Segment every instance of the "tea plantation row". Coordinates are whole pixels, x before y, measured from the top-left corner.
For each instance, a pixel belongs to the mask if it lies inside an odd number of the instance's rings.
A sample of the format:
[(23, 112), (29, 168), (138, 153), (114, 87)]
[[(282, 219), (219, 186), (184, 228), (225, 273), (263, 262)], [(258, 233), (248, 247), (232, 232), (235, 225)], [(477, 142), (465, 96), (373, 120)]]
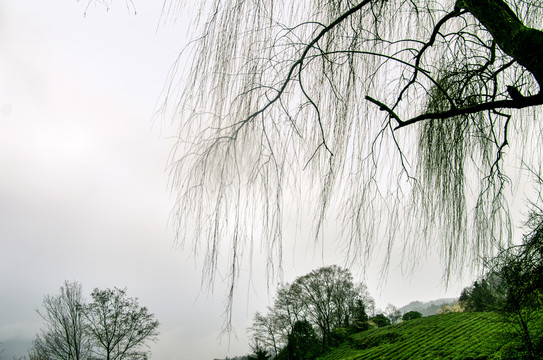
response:
[(493, 313), (473, 313), (466, 312), (439, 315), (408, 321), (398, 324), (359, 333), (352, 336), (342, 345), (319, 358), (319, 360), (354, 360), (385, 359), (389, 360), (412, 359), (451, 359), (465, 360), (499, 358), (500, 352), (510, 352), (507, 348), (511, 345), (506, 339), (510, 339), (508, 326), (502, 322), (499, 314)]

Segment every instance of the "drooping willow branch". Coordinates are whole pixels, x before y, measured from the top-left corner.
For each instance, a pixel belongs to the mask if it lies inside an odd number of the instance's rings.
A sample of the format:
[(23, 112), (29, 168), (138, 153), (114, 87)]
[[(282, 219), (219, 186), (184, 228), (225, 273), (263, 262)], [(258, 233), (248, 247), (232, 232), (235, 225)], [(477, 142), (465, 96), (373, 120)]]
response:
[(242, 127), (256, 117), (263, 113), (281, 98), (287, 87), (291, 81), (297, 68), (302, 69), (305, 60), (310, 50), (328, 33), (334, 28), (367, 5), (371, 3), (371, 0), (365, 0), (348, 10), (342, 14), (327, 26), (322, 29), (319, 33), (310, 43), (306, 45), (302, 55), (292, 64), (286, 77), (281, 86), (277, 91), (277, 94), (272, 98), (262, 107), (258, 110), (254, 112), (244, 119), (233, 125), (234, 126), (240, 126), (236, 129), (235, 133), (241, 130)]
[[(404, 87), (398, 96), (395, 107), (399, 104), (404, 94), (408, 89), (412, 85), (416, 82), (418, 75), (420, 67), (420, 63), (424, 54), (435, 42), (441, 28), (447, 21), (455, 17), (457, 17), (465, 13), (465, 11), (460, 11), (460, 9), (454, 9), (453, 11), (445, 15), (435, 26), (428, 42), (426, 42), (418, 53), (415, 58), (414, 71), (411, 79), (408, 84)], [(440, 90), (447, 99), (454, 108), (454, 103), (446, 91), (438, 86)]]
[[(185, 135), (188, 149), (176, 166), (176, 186), (179, 190), (179, 225), (197, 229), (196, 238), (208, 237), (208, 266), (211, 279), (216, 268), (220, 241), (231, 233), (232, 262), (227, 274), (231, 279), (228, 295), (230, 311), (235, 279), (238, 274), (244, 239), (255, 241), (257, 230), (268, 245), (269, 260), (275, 254), (281, 259), (282, 222), (291, 206), (283, 197), (291, 179), (296, 187), (307, 180), (297, 171), (315, 165), (309, 176), (317, 176), (320, 194), (313, 212), (317, 233), (322, 232), (327, 209), (337, 205), (343, 229), (340, 237), (348, 242), (350, 261), (359, 255), (369, 256), (372, 238), (385, 234), (388, 238), (388, 250), (405, 225), (417, 230), (407, 244), (417, 247), (414, 237), (423, 232), (424, 239), (443, 238), (444, 258), (450, 272), (451, 264), (467, 262), (468, 204), (465, 200), (464, 163), (470, 159), (483, 174), (490, 173), (486, 183), (481, 182), (481, 208), (474, 217), (473, 226), (486, 232), (473, 241), (480, 253), (486, 252), (490, 232), (509, 225), (494, 215), (501, 205), (502, 184), (500, 170), (502, 153), (508, 144), (509, 115), (498, 111), (543, 105), (543, 95), (539, 95), (527, 61), (521, 60), (503, 49), (502, 42), (469, 7), (488, 0), (466, 0), (467, 5), (454, 7), (455, 1), (384, 1), (378, 0), (289, 2), (225, 0), (209, 0), (215, 8), (200, 40), (201, 52), (193, 67), (188, 89), (180, 99), (195, 108), (184, 125), (195, 134)], [(401, 151), (412, 132), (393, 131), (421, 121), (432, 120), (420, 125), (418, 153)], [(392, 221), (382, 230), (379, 216), (375, 216), (383, 204)], [(288, 16), (290, 8), (300, 10), (291, 15), (295, 25), (275, 21), (277, 16)], [(385, 170), (403, 171), (396, 182), (384, 174)], [(411, 189), (413, 205), (405, 203), (401, 196)], [(397, 213), (405, 205), (409, 216), (398, 217)], [(391, 150), (398, 149), (399, 158), (387, 156)], [(495, 16), (498, 22), (508, 18), (492, 13), (483, 16)], [(307, 13), (308, 3), (315, 6), (315, 14)], [(256, 211), (244, 206), (250, 202), (260, 208)], [(190, 223), (191, 215), (196, 210), (197, 224)], [(282, 10), (267, 9), (268, 3)], [(386, 116), (374, 116), (380, 109)], [(203, 121), (191, 121), (201, 114)], [(498, 154), (493, 162), (494, 144)], [(249, 190), (246, 194), (239, 190), (246, 186)], [(478, 150), (473, 159), (467, 157)]]

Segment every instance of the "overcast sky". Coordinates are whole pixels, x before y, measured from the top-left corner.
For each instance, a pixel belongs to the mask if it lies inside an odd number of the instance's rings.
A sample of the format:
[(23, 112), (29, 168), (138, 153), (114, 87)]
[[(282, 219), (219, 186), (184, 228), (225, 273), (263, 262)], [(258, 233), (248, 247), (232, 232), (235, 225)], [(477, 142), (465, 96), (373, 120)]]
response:
[[(187, 41), (185, 34), (187, 21), (180, 16), (177, 22), (158, 27), (162, 1), (135, 1), (136, 15), (119, 0), (108, 11), (102, 6), (91, 6), (84, 18), (86, 1), (66, 0), (1, 0), (0, 5), (0, 347), (2, 360), (24, 355), (42, 323), (35, 311), (46, 294), (55, 295), (65, 280), (81, 281), (87, 297), (94, 287), (127, 287), (129, 297), (136, 297), (156, 315), (161, 324), (159, 341), (151, 346), (153, 359), (166, 360), (184, 359), (205, 360), (245, 354), (249, 351), (246, 332), (255, 311), (264, 311), (274, 293), (266, 292), (265, 279), (256, 269), (250, 288), (245, 281), (249, 267), (244, 267), (234, 309), (235, 336), (219, 338), (224, 308), (223, 284), (219, 281), (212, 293), (201, 290), (200, 262), (188, 252), (174, 247), (174, 236), (167, 223), (173, 203), (168, 189), (167, 160), (172, 147), (176, 124), (154, 119), (153, 115), (170, 67)], [(459, 296), (461, 285), (443, 287), (435, 254), (430, 254), (417, 271), (407, 278), (393, 265), (387, 285), (378, 288), (379, 267), (370, 268), (364, 280), (381, 308), (390, 302), (399, 307), (413, 301)], [(335, 263), (341, 264), (341, 255), (333, 251), (333, 239), (326, 239), (329, 250), (325, 258), (305, 245), (286, 243), (285, 280), (290, 281), (314, 268)], [(297, 255), (295, 263), (289, 254)]]

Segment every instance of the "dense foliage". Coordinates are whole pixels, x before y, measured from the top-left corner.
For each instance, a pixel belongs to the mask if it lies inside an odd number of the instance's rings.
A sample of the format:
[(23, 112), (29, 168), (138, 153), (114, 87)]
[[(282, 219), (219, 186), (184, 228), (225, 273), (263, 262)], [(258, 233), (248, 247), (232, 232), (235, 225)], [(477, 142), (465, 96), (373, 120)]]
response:
[(478, 312), (483, 311), (491, 311), (498, 310), (503, 303), (503, 290), (504, 284), (500, 275), (495, 273), (490, 273), (479, 280), (474, 281), (472, 285), (463, 289), (459, 299), (460, 302), (466, 311)]
[(380, 313), (369, 319), (378, 327), (382, 327), (390, 325), (391, 323), (390, 319), (384, 315), (385, 314)]
[(373, 311), (374, 303), (363, 283), (355, 284), (351, 274), (348, 270), (335, 266), (329, 266), (314, 270), (307, 274), (296, 278), (293, 283), (281, 286), (277, 291), (273, 306), (269, 307), (266, 316), (256, 312), (251, 330), (254, 347), (263, 348), (271, 355), (278, 359), (314, 359), (318, 353), (345, 340), (348, 333), (359, 331), (369, 328), (367, 311)]
[(291, 359), (306, 360), (313, 359), (321, 352), (320, 343), (315, 331), (310, 323), (306, 319), (301, 321), (297, 321), (288, 337), (288, 341), (286, 350), (288, 354), (286, 358)]
[(422, 318), (422, 314), (418, 312), (414, 311), (411, 311), (406, 313), (402, 316), (402, 320), (405, 321), (406, 321)]
[(523, 345), (521, 356), (528, 359), (543, 358), (543, 332), (534, 331), (543, 303), (543, 228), (542, 213), (539, 208), (530, 217), (532, 229), (525, 237), (521, 244), (504, 249), (498, 256), (488, 261), (489, 271), (481, 280), (475, 281), (473, 285), (464, 289), (461, 296), (460, 301), (468, 311), (498, 311), (507, 324), (511, 325)]

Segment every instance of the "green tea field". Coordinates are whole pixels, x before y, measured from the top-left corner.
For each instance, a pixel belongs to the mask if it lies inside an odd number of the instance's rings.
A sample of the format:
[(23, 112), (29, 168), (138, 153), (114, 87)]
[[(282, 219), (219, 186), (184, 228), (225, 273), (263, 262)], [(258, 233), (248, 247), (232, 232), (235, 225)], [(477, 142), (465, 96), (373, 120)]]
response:
[(502, 323), (498, 314), (492, 313), (471, 313), (465, 312), (436, 315), (359, 333), (354, 335), (344, 344), (320, 357), (319, 360), (348, 360), (385, 359), (389, 360), (404, 359), (482, 359), (487, 359), (507, 348), (507, 326)]

